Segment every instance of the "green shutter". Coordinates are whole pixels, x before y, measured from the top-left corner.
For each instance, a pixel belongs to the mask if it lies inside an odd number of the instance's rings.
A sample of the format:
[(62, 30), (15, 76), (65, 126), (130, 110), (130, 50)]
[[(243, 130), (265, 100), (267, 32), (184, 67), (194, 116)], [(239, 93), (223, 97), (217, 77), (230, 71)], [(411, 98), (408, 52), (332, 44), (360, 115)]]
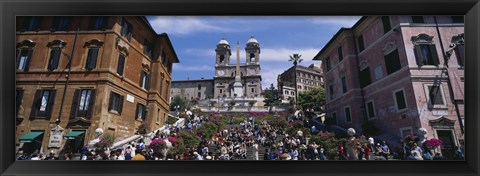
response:
[(416, 60), (417, 64), (419, 67), (423, 66), (422, 56), (420, 48), (420, 45), (415, 45), (414, 50)]
[(433, 60), (433, 64), (437, 66), (439, 65), (439, 61), (438, 54), (436, 49), (435, 44), (431, 44), (430, 46), (429, 44), (429, 47), (432, 59)]

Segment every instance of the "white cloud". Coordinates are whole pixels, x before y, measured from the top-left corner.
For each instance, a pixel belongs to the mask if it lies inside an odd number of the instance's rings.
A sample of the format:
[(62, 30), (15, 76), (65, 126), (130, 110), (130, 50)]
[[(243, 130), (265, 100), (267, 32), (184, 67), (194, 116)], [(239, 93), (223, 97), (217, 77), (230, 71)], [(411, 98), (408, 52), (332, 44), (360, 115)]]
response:
[(183, 50), (185, 55), (186, 54), (196, 56), (203, 56), (211, 58), (215, 58), (216, 53), (214, 48), (188, 48)]
[(290, 49), (288, 48), (262, 48), (261, 50), (260, 59), (261, 57), (261, 62), (266, 61), (264, 62), (275, 61), (282, 61), (288, 62), (289, 56), (295, 53), (301, 54), (300, 55), (304, 62), (307, 61), (311, 61), (314, 57), (320, 50), (321, 49), (309, 48)]
[(185, 66), (181, 64), (174, 64), (173, 67), (174, 70), (177, 71), (214, 71), (214, 67), (212, 66), (205, 65), (193, 66)]
[(322, 16), (320, 17), (313, 17), (311, 21), (312, 21), (312, 23), (320, 25), (332, 25), (336, 27), (347, 27), (349, 28), (353, 26), (361, 17), (357, 16)]
[(276, 68), (262, 67), (261, 73), (262, 79), (262, 88), (265, 89), (271, 86), (269, 85), (272, 84), (276, 87), (277, 85), (277, 78), (279, 74), (283, 73), (286, 69), (285, 67), (285, 69), (281, 67), (280, 68)]
[(155, 16), (157, 17), (152, 17), (149, 21), (157, 33), (161, 33), (166, 32), (166, 33), (176, 35), (174, 34), (184, 35), (196, 32), (232, 32), (237, 30), (228, 27), (215, 25), (209, 22), (203, 18), (187, 16)]

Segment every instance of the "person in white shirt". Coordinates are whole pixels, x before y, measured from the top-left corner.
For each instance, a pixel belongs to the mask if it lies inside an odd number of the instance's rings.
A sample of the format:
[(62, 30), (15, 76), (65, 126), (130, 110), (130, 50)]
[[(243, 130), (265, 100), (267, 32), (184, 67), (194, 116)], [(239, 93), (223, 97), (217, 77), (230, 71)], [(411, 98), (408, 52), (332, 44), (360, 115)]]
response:
[(194, 152), (195, 159), (198, 160), (203, 160), (203, 157), (196, 152)]
[(42, 160), (38, 155), (37, 153), (33, 153), (32, 156), (33, 157), (29, 160)]
[(259, 144), (255, 143), (253, 145), (253, 160), (259, 160), (258, 155), (258, 145)]
[(122, 155), (122, 151), (121, 150), (117, 150), (114, 157), (113, 156), (113, 160), (125, 160), (124, 156)]
[(368, 139), (368, 143), (372, 153), (375, 153), (375, 143), (373, 137), (370, 136)]

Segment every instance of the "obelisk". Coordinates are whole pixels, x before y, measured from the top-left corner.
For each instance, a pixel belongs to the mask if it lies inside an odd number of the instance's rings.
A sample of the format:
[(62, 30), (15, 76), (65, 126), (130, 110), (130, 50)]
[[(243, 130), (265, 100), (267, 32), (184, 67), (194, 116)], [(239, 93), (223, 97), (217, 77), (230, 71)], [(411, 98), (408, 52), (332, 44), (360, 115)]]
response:
[(243, 97), (243, 86), (241, 82), (241, 78), (240, 63), (240, 55), (239, 51), (240, 51), (239, 43), (237, 41), (237, 50), (236, 67), (235, 82), (233, 86), (234, 88), (234, 97), (236, 94), (236, 97)]

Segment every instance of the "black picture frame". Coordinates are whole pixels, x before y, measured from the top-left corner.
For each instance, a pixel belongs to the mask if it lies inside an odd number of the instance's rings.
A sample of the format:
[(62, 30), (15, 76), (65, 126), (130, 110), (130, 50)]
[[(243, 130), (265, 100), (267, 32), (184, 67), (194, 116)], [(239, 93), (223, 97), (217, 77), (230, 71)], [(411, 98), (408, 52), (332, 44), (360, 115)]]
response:
[[(471, 176), (479, 175), (480, 143), (478, 129), (480, 125), (477, 118), (479, 114), (478, 101), (479, 68), (478, 59), (479, 58), (480, 4), (478, 0), (326, 0), (319, 1), (307, 0), (205, 0), (201, 1), (187, 0), (108, 0), (104, 1), (60, 0), (2, 0), (0, 3), (2, 19), (0, 25), (1, 29), (0, 66), (1, 73), (0, 88), (1, 113), (0, 124), (0, 171), (2, 176), (13, 175), (278, 175), (354, 175), (358, 176), (369, 175), (453, 175)], [(15, 161), (14, 157), (15, 137), (15, 92), (15, 70), (14, 66), (15, 42), (15, 15), (45, 16), (50, 15), (249, 15), (293, 15), (297, 16), (302, 15), (465, 15), (466, 52), (467, 56), (465, 69), (466, 73), (465, 79), (466, 129), (466, 161), (440, 161), (436, 162), (394, 161), (373, 161), (369, 162), (337, 161), (322, 162), (314, 161), (235, 161), (226, 162), (208, 161), (201, 162), (195, 161), (175, 161), (141, 162), (128, 161), (123, 162), (107, 161), (47, 161), (43, 162), (27, 161)]]

